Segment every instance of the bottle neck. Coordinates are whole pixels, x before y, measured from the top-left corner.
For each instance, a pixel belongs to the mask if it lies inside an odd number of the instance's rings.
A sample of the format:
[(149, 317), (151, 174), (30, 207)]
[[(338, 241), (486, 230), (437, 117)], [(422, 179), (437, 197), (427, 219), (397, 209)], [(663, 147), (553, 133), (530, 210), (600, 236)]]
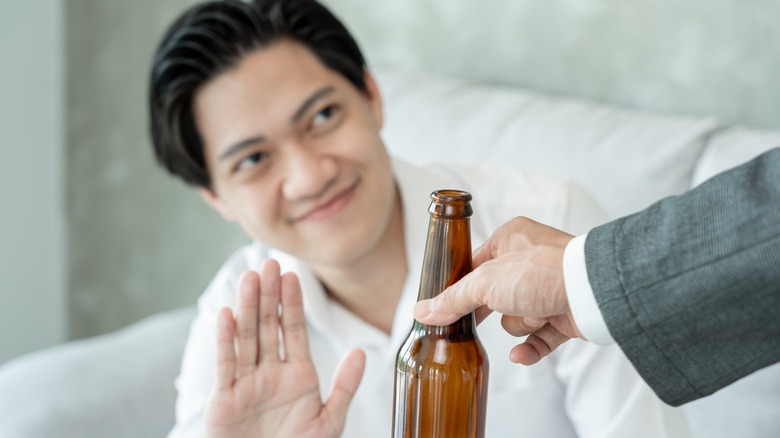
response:
[[(468, 217), (444, 218), (432, 213), (430, 221), (421, 276), (418, 301), (433, 298), (467, 274), (472, 271), (472, 260), (470, 222)], [(439, 327), (415, 322), (414, 330), (424, 330), (432, 333), (443, 334), (472, 334), (475, 329), (475, 320), (472, 312), (449, 326)]]
[(460, 318), (460, 319), (449, 325), (443, 326), (437, 326), (421, 323), (415, 320), (412, 330), (414, 332), (423, 332), (431, 335), (453, 337), (463, 337), (465, 341), (474, 336), (476, 329), (476, 325), (473, 312)]

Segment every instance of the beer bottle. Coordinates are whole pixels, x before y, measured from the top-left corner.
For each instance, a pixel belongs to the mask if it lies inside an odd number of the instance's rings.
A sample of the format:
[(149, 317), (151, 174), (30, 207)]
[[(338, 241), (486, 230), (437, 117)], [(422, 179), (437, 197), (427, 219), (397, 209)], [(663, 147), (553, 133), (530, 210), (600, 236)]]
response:
[[(477, 336), (474, 316), (472, 312), (449, 326), (431, 326), (415, 321), (410, 334), (399, 350), (396, 360), (393, 423), (393, 436), (397, 438), (484, 437), (489, 368), (487, 354)], [(472, 270), (470, 225), (471, 207), (471, 194), (456, 190), (440, 190), (432, 193), (429, 211), (431, 215), (424, 257), (418, 300), (432, 298)]]

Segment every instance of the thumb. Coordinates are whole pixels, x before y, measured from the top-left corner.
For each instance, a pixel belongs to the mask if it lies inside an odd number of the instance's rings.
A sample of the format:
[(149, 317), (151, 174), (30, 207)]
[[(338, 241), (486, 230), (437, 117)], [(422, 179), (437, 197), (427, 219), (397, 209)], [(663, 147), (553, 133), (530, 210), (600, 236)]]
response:
[(493, 259), (498, 255), (497, 253), (498, 251), (496, 247), (497, 238), (495, 236), (491, 236), (490, 238), (475, 250), (473, 251), (472, 256), (472, 265), (473, 269), (475, 269), (484, 263)]
[(454, 284), (447, 288), (434, 298), (417, 302), (414, 308), (414, 317), (421, 323), (440, 326), (451, 324), (463, 316), (468, 314), (484, 305), (482, 293), (483, 288), (475, 287), (479, 282), (481, 272), (472, 271)]
[(346, 354), (338, 365), (334, 374), (331, 392), (330, 396), (323, 409), (323, 415), (326, 416), (339, 431), (343, 430), (344, 425), (348, 408), (354, 396), (361, 381), (365, 367), (366, 358), (364, 350), (359, 349), (354, 349)]

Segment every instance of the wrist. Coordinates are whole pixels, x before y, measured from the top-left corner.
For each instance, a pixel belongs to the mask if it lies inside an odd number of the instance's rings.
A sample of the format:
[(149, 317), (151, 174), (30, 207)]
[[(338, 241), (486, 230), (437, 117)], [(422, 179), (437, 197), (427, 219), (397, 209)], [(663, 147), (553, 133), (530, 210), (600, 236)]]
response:
[(563, 260), (563, 269), (565, 288), (572, 323), (580, 334), (580, 338), (589, 340), (595, 343), (605, 345), (614, 343), (600, 310), (589, 281), (586, 266), (584, 247), (587, 235), (582, 235), (571, 240), (565, 250)]

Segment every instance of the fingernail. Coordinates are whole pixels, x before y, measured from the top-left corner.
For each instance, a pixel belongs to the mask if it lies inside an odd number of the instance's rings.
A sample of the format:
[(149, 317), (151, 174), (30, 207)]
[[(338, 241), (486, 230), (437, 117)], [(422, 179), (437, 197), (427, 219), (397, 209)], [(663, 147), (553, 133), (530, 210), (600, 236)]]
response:
[(427, 316), (431, 313), (430, 306), (430, 300), (425, 300), (419, 302), (415, 304), (413, 311), (413, 316), (417, 319), (423, 318)]

